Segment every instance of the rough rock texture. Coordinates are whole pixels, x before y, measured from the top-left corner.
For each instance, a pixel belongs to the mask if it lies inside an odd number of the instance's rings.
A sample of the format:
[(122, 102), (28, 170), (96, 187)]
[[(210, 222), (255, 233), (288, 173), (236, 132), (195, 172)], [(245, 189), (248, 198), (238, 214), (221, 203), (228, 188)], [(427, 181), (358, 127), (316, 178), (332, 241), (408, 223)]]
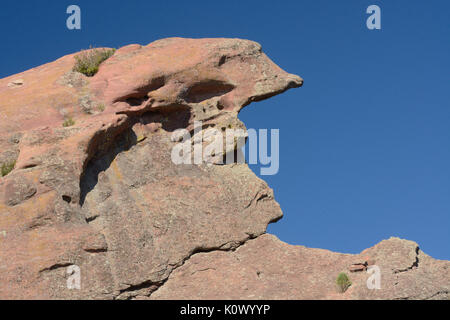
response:
[[(200, 253), (193, 256), (182, 266), (173, 272), (166, 283), (151, 296), (152, 299), (320, 299), (450, 299), (450, 263), (446, 261), (436, 261), (422, 252), (415, 242), (393, 238), (384, 241), (358, 255), (342, 254), (320, 249), (289, 245), (280, 241), (273, 235), (265, 234), (243, 245), (234, 251), (216, 251), (208, 253)], [(364, 263), (371, 259), (381, 270), (381, 289), (368, 289), (367, 281), (371, 275), (365, 272), (348, 272), (348, 268), (354, 263)], [(335, 278), (341, 272), (347, 272), (353, 285), (343, 294), (336, 291)]]
[[(75, 55), (69, 55), (49, 64), (0, 80), (0, 164), (16, 161), (14, 170), (0, 180), (0, 299), (98, 299), (247, 298), (288, 299), (448, 298), (450, 287), (449, 262), (435, 260), (423, 254), (413, 242), (395, 239), (387, 240), (359, 255), (344, 255), (322, 250), (290, 246), (265, 233), (268, 224), (281, 218), (282, 213), (266, 183), (255, 176), (245, 164), (209, 165), (175, 165), (169, 156), (176, 141), (171, 140), (172, 132), (180, 127), (192, 131), (195, 120), (203, 121), (203, 128), (246, 128), (237, 118), (239, 110), (247, 105), (302, 85), (303, 80), (280, 69), (262, 53), (260, 45), (251, 41), (234, 39), (190, 39), (173, 38), (156, 41), (146, 46), (132, 45), (121, 48), (100, 66), (99, 72), (92, 79), (72, 71)], [(382, 269), (383, 287), (377, 291), (364, 289), (365, 268), (374, 262)], [(348, 268), (357, 271), (351, 274), (353, 285), (345, 294), (338, 294), (333, 284), (337, 273)], [(67, 289), (68, 267), (74, 265), (81, 269), (81, 290)], [(65, 119), (73, 119), (75, 125), (63, 127)], [(235, 146), (227, 146), (218, 157), (233, 150)]]

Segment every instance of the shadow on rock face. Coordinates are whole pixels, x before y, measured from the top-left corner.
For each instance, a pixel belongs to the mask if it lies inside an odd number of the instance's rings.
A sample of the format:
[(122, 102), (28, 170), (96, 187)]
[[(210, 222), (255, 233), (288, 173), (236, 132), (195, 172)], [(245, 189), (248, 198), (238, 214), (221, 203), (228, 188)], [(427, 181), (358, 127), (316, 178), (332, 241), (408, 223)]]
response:
[(130, 129), (128, 129), (117, 138), (114, 144), (106, 154), (96, 155), (89, 163), (80, 181), (80, 206), (83, 206), (86, 198), (87, 194), (94, 189), (98, 182), (98, 177), (100, 173), (106, 171), (119, 153), (127, 151), (133, 146), (137, 144), (137, 137), (135, 133)]
[(172, 132), (178, 129), (185, 128), (187, 127), (191, 118), (191, 112), (189, 106), (179, 105), (173, 105), (160, 110), (155, 108), (151, 111), (144, 113), (139, 120), (141, 124), (148, 125), (153, 123), (160, 124), (161, 128), (168, 132)]

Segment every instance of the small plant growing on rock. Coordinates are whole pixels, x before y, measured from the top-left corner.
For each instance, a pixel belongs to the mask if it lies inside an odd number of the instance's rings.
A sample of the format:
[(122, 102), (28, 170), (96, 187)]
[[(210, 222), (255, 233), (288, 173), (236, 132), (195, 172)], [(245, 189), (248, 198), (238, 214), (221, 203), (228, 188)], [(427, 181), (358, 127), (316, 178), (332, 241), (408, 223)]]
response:
[(101, 112), (103, 112), (105, 109), (106, 108), (104, 103), (101, 103), (97, 104), (97, 109)]
[(70, 117), (68, 117), (68, 119), (67, 117), (63, 123), (63, 127), (69, 127), (74, 125), (75, 123), (75, 121)]
[(98, 71), (100, 64), (106, 60), (114, 54), (115, 49), (94, 49), (82, 52), (75, 57), (76, 63), (73, 69), (73, 71), (79, 72), (89, 77), (94, 76)]
[(1, 176), (3, 177), (10, 173), (14, 168), (16, 163), (16, 161), (8, 161), (10, 162), (3, 163), (1, 167)]
[(352, 284), (352, 283), (346, 273), (343, 272), (339, 274), (336, 280), (336, 282), (338, 289), (341, 293), (344, 293)]

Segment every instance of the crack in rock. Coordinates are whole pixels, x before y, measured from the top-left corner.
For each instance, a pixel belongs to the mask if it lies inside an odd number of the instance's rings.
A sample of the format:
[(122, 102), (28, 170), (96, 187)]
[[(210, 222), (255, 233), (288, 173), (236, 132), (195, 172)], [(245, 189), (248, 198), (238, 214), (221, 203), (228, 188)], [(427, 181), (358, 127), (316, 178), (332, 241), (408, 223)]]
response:
[(72, 263), (58, 263), (51, 266), (40, 270), (39, 273), (47, 272), (48, 271), (52, 271), (57, 269), (69, 267), (70, 266), (74, 264)]
[[(155, 290), (151, 292), (148, 296), (149, 297), (153, 294), (158, 290), (163, 287), (166, 282), (170, 279), (170, 275), (177, 269), (181, 267), (196, 254), (204, 253), (208, 253), (216, 251), (234, 251), (243, 246), (249, 241), (256, 239), (260, 235), (252, 237), (248, 237), (245, 241), (239, 242), (237, 246), (233, 246), (229, 247), (230, 243), (226, 243), (220, 246), (220, 247), (208, 249), (198, 249), (191, 254), (178, 265), (173, 268), (170, 273), (160, 284)], [(214, 269), (212, 268), (208, 268), (205, 270), (199, 270), (196, 272), (201, 271), (205, 271), (209, 269)]]
[(404, 269), (400, 269), (394, 270), (394, 274), (399, 273), (406, 272), (408, 271), (419, 267), (419, 258), (420, 248), (417, 246), (415, 250), (415, 254), (416, 254), (415, 260), (411, 266)]

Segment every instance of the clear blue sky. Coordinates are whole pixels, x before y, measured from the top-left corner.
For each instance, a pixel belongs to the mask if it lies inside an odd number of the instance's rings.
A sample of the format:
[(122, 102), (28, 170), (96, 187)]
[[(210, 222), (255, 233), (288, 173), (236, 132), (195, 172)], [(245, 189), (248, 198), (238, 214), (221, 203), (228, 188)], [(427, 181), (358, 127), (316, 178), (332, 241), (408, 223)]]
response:
[[(275, 191), (275, 195), (285, 214), (282, 220), (268, 229), (286, 242), (354, 254), (393, 235), (417, 241), (426, 253), (441, 259), (450, 259), (450, 1), (367, 1), (363, 0), (343, 1), (246, 1), (137, 1), (76, 1), (42, 1), (2, 1), (0, 7), (1, 49), (0, 58), (0, 78), (20, 72), (91, 46), (119, 47), (131, 43), (147, 44), (163, 37), (234, 37), (251, 39), (261, 43), (265, 52), (279, 65), (289, 72), (301, 75), (305, 80), (304, 87), (247, 107), (239, 117), (250, 128), (280, 128), (280, 171), (277, 175), (263, 177)], [(69, 31), (66, 27), (66, 7), (77, 3), (82, 9), (82, 31)], [(380, 5), (382, 12), (382, 30), (369, 31), (366, 27), (366, 8), (372, 4)]]

